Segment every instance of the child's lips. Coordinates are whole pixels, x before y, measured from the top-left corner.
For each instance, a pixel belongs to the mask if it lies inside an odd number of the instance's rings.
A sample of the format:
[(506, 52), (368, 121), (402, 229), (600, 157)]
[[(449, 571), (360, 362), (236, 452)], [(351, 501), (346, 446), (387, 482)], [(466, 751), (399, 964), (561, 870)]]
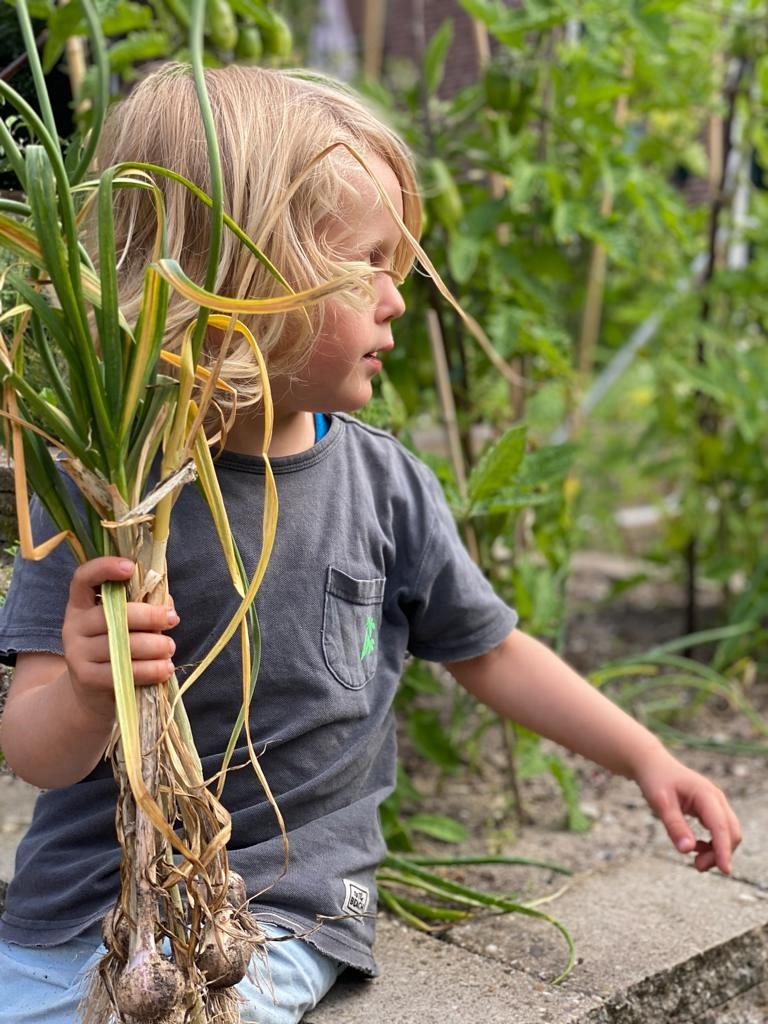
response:
[(390, 340), (390, 341), (379, 347), (364, 354), (364, 359), (375, 360), (376, 362), (380, 362), (383, 355), (387, 352), (391, 351), (394, 347), (394, 341)]

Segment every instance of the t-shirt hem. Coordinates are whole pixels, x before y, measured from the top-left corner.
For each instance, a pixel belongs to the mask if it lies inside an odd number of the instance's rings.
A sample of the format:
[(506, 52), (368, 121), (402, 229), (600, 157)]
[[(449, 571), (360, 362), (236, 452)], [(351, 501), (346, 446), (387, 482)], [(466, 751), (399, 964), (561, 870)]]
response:
[(50, 922), (30, 921), (18, 918), (15, 923), (11, 920), (13, 916), (6, 911), (0, 918), (0, 939), (20, 946), (45, 948), (63, 945), (84, 932), (102, 919), (108, 908), (108, 906), (84, 918), (53, 927)]
[(63, 655), (61, 631), (43, 629), (21, 630), (0, 633), (0, 663), (14, 665), (17, 653), (51, 653), (59, 655)]
[(409, 651), (416, 657), (435, 662), (459, 661), (481, 656), (503, 641), (518, 624), (519, 616), (513, 609), (507, 608), (507, 615), (502, 614), (484, 630), (474, 634), (470, 639), (451, 645), (430, 646), (426, 645), (409, 645)]
[[(352, 942), (337, 934), (324, 930), (322, 925), (318, 928), (317, 921), (297, 915), (268, 910), (258, 906), (256, 912), (259, 921), (287, 928), (322, 954), (336, 960), (368, 977), (378, 977), (379, 969), (368, 946)], [(80, 935), (102, 919), (108, 907), (81, 920), (70, 922), (66, 925), (52, 926), (50, 922), (30, 921), (19, 919), (14, 923), (7, 912), (0, 917), (0, 940), (26, 947), (46, 948), (61, 945)]]
[(322, 923), (319, 927), (317, 921), (297, 915), (267, 910), (257, 906), (256, 915), (259, 921), (287, 928), (323, 955), (330, 957), (368, 977), (378, 977), (379, 969), (368, 946), (356, 943), (338, 934), (323, 929)]

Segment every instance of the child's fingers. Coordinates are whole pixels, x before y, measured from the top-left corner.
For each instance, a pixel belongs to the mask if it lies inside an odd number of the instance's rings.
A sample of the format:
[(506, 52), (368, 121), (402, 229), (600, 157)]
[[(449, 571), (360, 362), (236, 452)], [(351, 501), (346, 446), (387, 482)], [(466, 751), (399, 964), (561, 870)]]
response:
[(713, 787), (702, 796), (694, 810), (701, 822), (710, 833), (711, 859), (707, 850), (700, 854), (701, 860), (697, 857), (697, 867), (701, 870), (707, 870), (700, 864), (706, 864), (708, 868), (715, 864), (725, 874), (731, 874), (731, 860), (732, 852), (741, 837), (737, 819), (731, 810), (725, 797), (718, 788)]
[[(159, 632), (172, 628), (180, 621), (175, 611), (167, 606), (154, 606), (143, 603), (129, 602), (127, 606), (128, 631)], [(77, 630), (82, 637), (96, 637), (106, 634), (106, 619), (101, 605), (96, 605), (80, 612), (77, 618)]]
[[(175, 643), (171, 638), (160, 633), (147, 633), (131, 632), (130, 637), (130, 649), (132, 662), (163, 660), (172, 658), (175, 651)], [(109, 644), (107, 635), (102, 635), (83, 640), (81, 651), (83, 659), (93, 664), (108, 664), (110, 660)]]
[(137, 685), (146, 685), (166, 682), (175, 672), (175, 667), (171, 659), (160, 659), (149, 661), (136, 661), (132, 663), (134, 682)]
[(677, 849), (683, 853), (688, 853), (694, 849), (696, 841), (693, 831), (684, 816), (677, 797), (660, 810), (660, 816), (670, 838)]
[(177, 625), (180, 620), (174, 608), (167, 605), (152, 605), (136, 602), (128, 602), (127, 609), (128, 627), (130, 631), (153, 631), (162, 632)]
[(730, 874), (732, 869), (732, 853), (741, 840), (741, 832), (738, 820), (729, 805), (723, 793), (717, 787), (711, 786), (703, 792), (698, 792), (689, 809), (710, 833), (711, 840), (699, 840), (694, 843), (685, 842), (684, 846), (677, 845), (682, 852), (695, 852), (694, 864), (698, 871), (706, 871), (716, 865), (724, 874)]
[(685, 807), (698, 818), (711, 835), (711, 842), (697, 841), (692, 830), (685, 817), (678, 798), (669, 799), (660, 811), (661, 818), (671, 840), (681, 853), (696, 852), (695, 865), (699, 871), (707, 870), (716, 864), (723, 873), (731, 874), (731, 853), (741, 839), (739, 824), (723, 794), (713, 786), (702, 793), (697, 794), (692, 806)]
[[(717, 854), (710, 841), (699, 840), (696, 845), (696, 855), (694, 859), (694, 865), (697, 871), (703, 872), (708, 870), (717, 865), (723, 871), (722, 867), (718, 863)], [(729, 875), (730, 871), (725, 872)]]
[(732, 866), (732, 852), (734, 848), (734, 844), (728, 822), (724, 821), (723, 823), (711, 828), (714, 861), (719, 869), (725, 874), (731, 874)]
[(127, 559), (114, 556), (104, 556), (85, 562), (74, 571), (69, 590), (69, 603), (71, 607), (84, 610), (90, 609), (96, 605), (96, 589), (103, 583), (110, 580), (125, 580), (131, 577), (134, 567), (134, 563)]

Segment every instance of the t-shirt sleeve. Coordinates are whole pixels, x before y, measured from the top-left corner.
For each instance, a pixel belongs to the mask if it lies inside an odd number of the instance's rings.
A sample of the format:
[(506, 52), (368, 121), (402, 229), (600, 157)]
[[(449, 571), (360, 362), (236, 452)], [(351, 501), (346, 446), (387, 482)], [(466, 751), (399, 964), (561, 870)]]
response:
[(406, 609), (410, 625), (409, 650), (417, 657), (435, 661), (457, 661), (479, 656), (499, 644), (517, 626), (518, 614), (498, 597), (478, 566), (470, 557), (460, 537), (453, 517), (444, 497), (441, 486), (432, 472), (424, 467), (426, 475), (426, 507), (431, 513), (431, 520)]
[[(41, 652), (63, 654), (61, 631), (71, 578), (76, 567), (76, 561), (67, 542), (63, 541), (41, 561), (33, 561), (22, 558), (20, 552), (16, 554), (11, 584), (4, 604), (0, 610), (0, 662), (14, 665), (17, 652)], [(37, 544), (58, 532), (37, 497), (33, 497), (30, 508), (33, 541)]]

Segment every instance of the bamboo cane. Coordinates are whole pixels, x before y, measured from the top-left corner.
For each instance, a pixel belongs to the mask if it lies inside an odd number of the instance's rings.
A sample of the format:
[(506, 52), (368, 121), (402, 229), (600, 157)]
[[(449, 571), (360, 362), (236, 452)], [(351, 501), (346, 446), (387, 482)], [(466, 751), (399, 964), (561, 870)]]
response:
[(386, 0), (364, 0), (363, 17), (363, 74), (365, 78), (374, 81), (378, 80), (381, 74), (383, 58), (384, 36), (386, 13)]
[[(440, 323), (436, 313), (432, 308), (427, 313), (427, 325), (434, 366), (438, 397), (449, 448), (449, 453), (460, 497), (465, 501), (468, 495), (466, 466), (461, 441), (455, 403), (450, 381), (450, 375)], [(462, 526), (468, 551), (475, 562), (479, 564), (479, 550), (476, 533), (471, 523), (467, 522)]]
[[(585, 300), (577, 349), (577, 369), (585, 376), (591, 372), (601, 322), (607, 263), (607, 250), (601, 242), (595, 242), (592, 248)], [(624, 91), (618, 98), (614, 109), (613, 122), (617, 129), (621, 130), (627, 121), (629, 111), (628, 96)], [(607, 219), (613, 210), (614, 198), (613, 189), (606, 183), (604, 187), (600, 205), (600, 215), (603, 220)], [(627, 79), (632, 75), (632, 62), (629, 57), (625, 63), (622, 78)]]

